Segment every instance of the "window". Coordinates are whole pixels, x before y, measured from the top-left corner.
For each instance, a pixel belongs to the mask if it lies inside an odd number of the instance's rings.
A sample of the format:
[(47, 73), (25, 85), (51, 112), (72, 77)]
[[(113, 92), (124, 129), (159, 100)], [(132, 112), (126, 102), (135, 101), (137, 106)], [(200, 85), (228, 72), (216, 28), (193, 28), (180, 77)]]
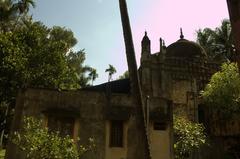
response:
[(113, 121), (111, 122), (110, 131), (110, 147), (123, 147), (123, 121)]
[(164, 122), (154, 122), (154, 126), (153, 124), (154, 130), (166, 130), (167, 124)]
[(205, 121), (205, 112), (203, 108), (204, 108), (204, 105), (198, 105), (198, 119), (199, 123), (204, 123)]
[(73, 117), (69, 117), (53, 116), (49, 116), (48, 119), (48, 127), (50, 131), (59, 131), (60, 135), (60, 136), (64, 137), (64, 136), (68, 135), (72, 137), (73, 137), (74, 127), (74, 121), (75, 121)]

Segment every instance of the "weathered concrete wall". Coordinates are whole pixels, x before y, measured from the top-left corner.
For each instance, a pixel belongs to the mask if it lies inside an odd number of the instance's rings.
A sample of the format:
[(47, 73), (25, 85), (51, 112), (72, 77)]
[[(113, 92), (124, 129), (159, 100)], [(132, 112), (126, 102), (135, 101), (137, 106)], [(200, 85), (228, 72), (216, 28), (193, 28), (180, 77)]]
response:
[[(108, 146), (106, 133), (106, 124), (107, 118), (105, 115), (105, 109), (107, 106), (107, 102), (106, 97), (104, 93), (97, 92), (79, 91), (64, 91), (60, 92), (55, 90), (33, 89), (28, 89), (21, 93), (18, 97), (16, 108), (16, 113), (15, 118), (13, 122), (13, 130), (18, 130), (21, 124), (19, 123), (23, 116), (33, 116), (41, 119), (45, 119), (47, 125), (47, 110), (56, 110), (56, 114), (59, 113), (58, 110), (67, 111), (67, 116), (73, 117), (75, 118), (74, 131), (74, 138), (80, 137), (80, 142), (87, 145), (89, 137), (94, 138), (96, 144), (96, 148), (93, 153), (86, 153), (84, 158), (88, 159), (93, 158), (106, 159), (106, 146)], [(128, 95), (120, 94), (116, 94), (111, 96), (111, 105), (116, 104), (125, 107), (131, 107), (131, 97)], [(7, 159), (20, 159), (20, 157), (14, 146), (10, 144), (7, 151)], [(126, 152), (120, 152), (124, 155)]]
[(127, 157), (127, 149), (128, 147), (127, 148), (128, 128), (128, 121), (124, 121), (123, 130), (123, 147), (110, 147), (109, 142), (110, 144), (110, 121), (106, 121), (106, 137), (105, 152), (106, 156), (105, 154), (105, 159), (126, 159)]
[(187, 104), (187, 92), (190, 92), (191, 90), (191, 85), (190, 81), (184, 80), (180, 80), (178, 81), (174, 80), (172, 81), (173, 85), (173, 91), (172, 98), (175, 104), (176, 103)]
[[(145, 104), (146, 115), (148, 119), (147, 124), (148, 122), (148, 131), (150, 139), (151, 151), (152, 159), (173, 159), (173, 147), (172, 114), (172, 101), (170, 105), (172, 90), (172, 86), (170, 74), (167, 73), (166, 70), (162, 69), (162, 63), (159, 62), (159, 57), (152, 55), (152, 59), (147, 59), (141, 63), (141, 78), (143, 94), (143, 97)], [(167, 127), (165, 130), (154, 130), (153, 125), (154, 121), (155, 122), (165, 123)]]
[(198, 121), (198, 101), (197, 97), (198, 97), (197, 87), (196, 83), (194, 79), (190, 80), (172, 80), (172, 89), (173, 87), (172, 99), (174, 103), (174, 111), (175, 113), (180, 115), (187, 116), (190, 120), (194, 121)]
[(168, 125), (166, 130), (154, 130), (153, 126), (153, 122), (151, 122), (149, 126), (150, 144), (151, 142), (152, 159), (171, 159), (172, 154), (171, 149), (171, 140), (170, 142), (171, 137), (171, 133), (170, 131), (172, 130), (169, 125)]
[(240, 136), (240, 123), (239, 114), (238, 116), (236, 115), (232, 118), (234, 119), (225, 119), (225, 120), (217, 118), (215, 115), (211, 115), (207, 117), (209, 117), (212, 119), (210, 120), (209, 121), (209, 130), (211, 134), (215, 136), (236, 137)]

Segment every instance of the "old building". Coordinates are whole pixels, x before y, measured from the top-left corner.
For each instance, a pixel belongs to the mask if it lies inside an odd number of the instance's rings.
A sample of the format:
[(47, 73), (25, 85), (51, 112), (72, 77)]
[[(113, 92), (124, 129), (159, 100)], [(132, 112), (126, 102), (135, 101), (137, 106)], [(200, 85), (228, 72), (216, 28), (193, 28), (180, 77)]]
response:
[[(17, 130), (20, 126), (20, 123), (23, 116), (33, 116), (43, 119), (48, 127), (51, 129), (60, 131), (62, 135), (70, 135), (75, 139), (80, 136), (82, 144), (87, 143), (88, 137), (93, 137), (96, 142), (96, 150), (92, 153), (87, 153), (85, 158), (112, 159), (120, 159), (127, 158), (128, 144), (128, 140), (131, 140), (131, 136), (139, 132), (132, 132), (130, 131), (132, 117), (138, 113), (132, 103), (132, 96), (130, 92), (130, 83), (129, 79), (123, 79), (81, 89), (77, 91), (61, 91), (37, 88), (29, 88), (20, 92), (17, 99), (16, 110), (16, 114), (13, 123), (13, 130)], [(173, 143), (172, 116), (173, 112), (177, 113), (181, 113), (193, 121), (205, 122), (206, 116), (201, 106), (201, 102), (199, 98), (199, 92), (209, 80), (212, 74), (218, 70), (219, 65), (208, 60), (207, 56), (203, 48), (194, 42), (186, 40), (181, 32), (180, 39), (174, 43), (166, 47), (163, 40), (160, 38), (160, 50), (156, 53), (151, 53), (151, 42), (146, 33), (143, 38), (142, 43), (141, 63), (139, 71), (144, 103), (146, 120), (150, 145), (150, 151), (153, 159), (169, 159), (173, 158)], [(21, 158), (12, 144), (8, 154), (9, 159)]]

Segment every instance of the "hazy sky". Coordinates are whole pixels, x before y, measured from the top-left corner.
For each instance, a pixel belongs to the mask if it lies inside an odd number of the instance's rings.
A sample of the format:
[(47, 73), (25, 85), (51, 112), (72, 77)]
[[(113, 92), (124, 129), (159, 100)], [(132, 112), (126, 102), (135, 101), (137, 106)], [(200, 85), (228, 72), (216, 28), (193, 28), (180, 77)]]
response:
[[(118, 0), (37, 0), (36, 8), (31, 11), (35, 20), (39, 20), (49, 27), (56, 25), (63, 26), (72, 30), (79, 43), (75, 47), (76, 50), (85, 49), (86, 55), (86, 60), (85, 64), (89, 65), (97, 69), (99, 76), (99, 78), (93, 83), (96, 84), (102, 83), (107, 81), (107, 75), (105, 71), (109, 63), (116, 67), (118, 73), (113, 76), (116, 78), (127, 70), (127, 66), (125, 54), (125, 50), (122, 32), (121, 22), (118, 3)], [(228, 18), (228, 14), (226, 0), (127, 0), (130, 19), (138, 64), (140, 59), (141, 41), (145, 30), (147, 31), (152, 45), (152, 53), (159, 51), (159, 38), (162, 37), (168, 45), (179, 39), (179, 28), (182, 27), (185, 38), (190, 40), (195, 41), (196, 37), (196, 30), (207, 27), (214, 28), (220, 25), (221, 21), (225, 18)]]

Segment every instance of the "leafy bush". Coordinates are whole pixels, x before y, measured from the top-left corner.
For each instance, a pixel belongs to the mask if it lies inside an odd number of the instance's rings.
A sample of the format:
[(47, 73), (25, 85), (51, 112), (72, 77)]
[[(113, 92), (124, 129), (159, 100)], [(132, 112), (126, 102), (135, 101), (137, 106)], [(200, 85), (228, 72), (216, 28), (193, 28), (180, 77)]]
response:
[(0, 159), (4, 159), (5, 155), (5, 149), (0, 149)]
[(207, 105), (211, 108), (213, 108), (215, 112), (218, 112), (221, 116), (222, 117), (232, 117), (234, 113), (239, 113), (240, 111), (240, 76), (238, 70), (237, 64), (233, 63), (224, 63), (221, 68), (221, 70), (213, 75), (209, 83), (206, 87), (202, 93), (202, 96), (205, 103)]
[(76, 142), (71, 138), (68, 136), (64, 137), (60, 137), (58, 132), (50, 132), (47, 128), (42, 126), (43, 125), (42, 121), (36, 119), (31, 117), (27, 117), (29, 118), (24, 118), (24, 124), (23, 129), (19, 132), (15, 132), (11, 139), (19, 148), (25, 152), (26, 156), (27, 159), (77, 159), (81, 158), (82, 155), (88, 151), (92, 150), (95, 145), (94, 144), (94, 140), (90, 138), (89, 141), (89, 145), (85, 147), (86, 146), (80, 145), (78, 146)]
[(194, 123), (190, 121), (184, 117), (175, 116), (174, 119), (174, 126), (175, 144), (174, 142), (175, 158), (178, 159), (183, 159), (188, 158), (193, 151), (199, 149), (201, 146), (206, 145), (206, 138), (207, 138), (204, 132), (204, 128), (202, 124), (196, 123)]

